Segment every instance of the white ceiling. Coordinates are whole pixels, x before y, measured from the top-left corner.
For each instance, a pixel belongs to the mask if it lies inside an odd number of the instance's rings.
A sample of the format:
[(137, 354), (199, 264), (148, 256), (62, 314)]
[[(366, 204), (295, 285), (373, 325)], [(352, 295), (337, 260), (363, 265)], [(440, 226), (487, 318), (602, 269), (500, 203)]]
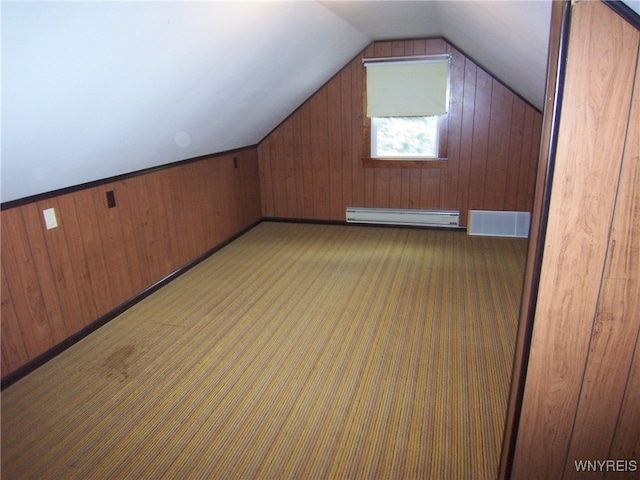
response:
[(5, 202), (189, 158), (256, 144), (370, 42), (379, 39), (443, 36), (530, 102), (540, 108), (543, 98), (551, 0), (509, 1), (275, 1), (252, 2), (83, 1), (67, 2), (1, 1), (2, 34), (1, 201)]
[(446, 1), (326, 1), (321, 3), (373, 40), (419, 37), (444, 37), (539, 109), (543, 106), (551, 9), (551, 1), (541, 0), (502, 0), (462, 1), (450, 0)]

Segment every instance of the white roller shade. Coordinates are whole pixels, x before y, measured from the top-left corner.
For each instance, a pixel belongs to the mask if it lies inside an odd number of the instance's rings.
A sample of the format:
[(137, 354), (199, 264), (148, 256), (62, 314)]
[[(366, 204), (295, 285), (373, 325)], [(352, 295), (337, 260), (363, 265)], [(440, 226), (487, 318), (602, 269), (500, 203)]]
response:
[(443, 115), (447, 113), (448, 105), (449, 60), (440, 58), (436, 60), (377, 62), (365, 63), (367, 75), (367, 116), (371, 117)]

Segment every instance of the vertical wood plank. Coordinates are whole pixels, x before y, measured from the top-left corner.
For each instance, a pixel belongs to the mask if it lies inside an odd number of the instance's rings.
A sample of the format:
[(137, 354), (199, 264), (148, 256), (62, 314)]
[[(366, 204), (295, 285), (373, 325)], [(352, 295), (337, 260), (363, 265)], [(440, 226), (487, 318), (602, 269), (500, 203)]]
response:
[(3, 233), (1, 237), (2, 265), (8, 283), (8, 290), (16, 315), (20, 322), (20, 330), (23, 336), (24, 346), (29, 358), (32, 359), (54, 345), (53, 335), (48, 320), (48, 316), (32, 254), (29, 240), (22, 215), (22, 209), (19, 207), (2, 211), (2, 225)]
[(70, 259), (72, 267), (79, 300), (85, 325), (89, 323), (98, 316), (94, 293), (89, 268), (87, 261), (86, 248), (83, 241), (82, 231), (83, 227), (77, 213), (77, 200), (75, 194), (61, 195), (57, 200), (63, 217), (64, 225), (65, 239), (70, 255)]
[(540, 149), (540, 143), (538, 139), (538, 133), (541, 132), (542, 126), (542, 117), (539, 115), (533, 115), (533, 131), (535, 133), (529, 136), (533, 139), (531, 146), (529, 157), (526, 166), (526, 171), (527, 187), (525, 190), (526, 193), (523, 200), (521, 211), (531, 211), (533, 207), (533, 201), (535, 193), (536, 184), (537, 158), (539, 157)]
[(256, 148), (241, 152), (241, 159), (239, 165), (239, 175), (240, 175), (238, 188), (239, 202), (240, 207), (239, 212), (239, 228), (243, 229), (255, 223), (262, 217), (260, 203), (260, 192), (258, 188), (260, 184), (258, 162), (258, 154)]
[(460, 221), (462, 225), (466, 225), (469, 206), (469, 190), (471, 179), (471, 163), (473, 151), (474, 111), (476, 92), (476, 88), (477, 66), (468, 59), (465, 59), (464, 72), (463, 103), (462, 119), (460, 143), (459, 170), (459, 181), (456, 204), (459, 208), (461, 217)]
[(147, 204), (148, 200), (146, 186), (144, 177), (134, 177), (126, 180), (127, 188), (127, 199), (132, 226), (132, 234), (136, 239), (136, 248), (140, 273), (145, 286), (153, 283), (156, 277), (152, 254), (149, 248), (150, 227)]
[(329, 138), (327, 126), (328, 119), (327, 104), (327, 99), (328, 93), (326, 88), (322, 88), (310, 99), (311, 110), (310, 115), (312, 136), (311, 137), (311, 153), (313, 176), (313, 218), (320, 219), (330, 219), (330, 214), (329, 181), (330, 181), (328, 154), (328, 146)]
[(305, 218), (305, 177), (303, 157), (304, 153), (304, 139), (302, 133), (304, 126), (303, 115), (301, 111), (303, 109), (298, 109), (285, 123), (291, 123), (290, 135), (292, 136), (292, 161), (295, 165), (295, 202), (293, 210), (293, 218)]
[[(63, 229), (59, 216), (59, 208), (55, 208), (59, 227), (55, 229), (45, 231), (44, 219), (38, 205), (33, 203), (21, 207), (25, 226), (30, 246), (30, 250), (44, 304), (48, 319), (49, 326), (54, 344), (62, 341), (73, 331), (67, 323), (61, 307), (60, 297), (58, 296), (57, 285), (52, 268), (52, 264), (47, 249), (45, 238), (45, 233), (54, 235)], [(57, 207), (54, 201), (50, 200), (46, 204), (45, 208)]]
[[(169, 170), (170, 175), (167, 176), (167, 188), (171, 195), (170, 208), (172, 212), (172, 224), (173, 228), (176, 233), (177, 243), (176, 247), (177, 257), (177, 261), (182, 265), (197, 255), (198, 250), (196, 246), (197, 236), (192, 234), (186, 235), (183, 234), (196, 222), (197, 209), (190, 208), (192, 199), (197, 196), (204, 186), (200, 177), (193, 179), (189, 188), (185, 184), (184, 178), (189, 170), (188, 168), (174, 168)], [(123, 216), (123, 222), (127, 219)], [(132, 252), (131, 257), (136, 252)], [(204, 162), (197, 162), (201, 164)]]
[[(359, 158), (354, 154), (352, 137), (354, 138), (352, 113), (353, 109), (352, 102), (353, 104), (352, 78), (353, 62), (349, 62), (342, 70), (338, 76), (340, 83), (340, 112), (341, 134), (340, 138), (341, 152), (341, 162), (342, 174), (340, 180), (342, 191), (343, 208), (354, 205), (354, 187), (353, 183), (354, 165), (354, 158)], [(341, 218), (345, 214), (343, 210), (340, 214)]]
[(2, 377), (8, 373), (15, 370), (27, 362), (30, 358), (25, 345), (23, 334), (21, 330), (19, 321), (9, 287), (9, 283), (5, 275), (4, 261), (1, 270), (1, 281), (2, 297), (0, 315), (0, 326), (2, 357)]
[(605, 475), (606, 480), (618, 478), (636, 479), (640, 465), (640, 460), (639, 456), (640, 448), (640, 408), (637, 407), (640, 403), (640, 332), (636, 338), (633, 358), (625, 388), (625, 393), (608, 458), (617, 459), (636, 460), (636, 470), (630, 469), (626, 472), (610, 472)]
[(421, 169), (421, 185), (420, 208), (427, 209), (436, 209), (440, 208), (440, 187), (442, 174), (440, 169)]
[(387, 205), (389, 207), (398, 207), (402, 205), (403, 201), (403, 177), (402, 173), (404, 169), (396, 168), (392, 168), (388, 170), (389, 178), (389, 199)]
[(114, 184), (108, 184), (91, 190), (91, 197), (93, 213), (97, 222), (98, 234), (101, 239), (101, 253), (104, 258), (106, 269), (106, 277), (102, 280), (108, 284), (111, 294), (112, 305), (118, 305), (128, 299), (135, 293), (131, 284), (131, 276), (129, 270), (130, 265), (125, 244), (121, 220), (121, 211), (120, 207), (112, 208), (107, 208), (106, 191), (113, 190), (117, 198), (118, 192)]
[(273, 136), (270, 135), (262, 141), (258, 147), (259, 153), (260, 188), (261, 194), (262, 214), (266, 217), (271, 217), (275, 216), (273, 207), (272, 184), (273, 176), (271, 172), (271, 152), (273, 140)]
[(302, 165), (303, 181), (303, 188), (304, 194), (303, 198), (304, 204), (303, 206), (304, 218), (314, 218), (314, 174), (311, 139), (313, 134), (311, 124), (311, 111), (310, 102), (305, 102), (298, 111), (300, 117), (301, 129), (299, 133), (301, 141), (300, 145), (301, 149), (300, 153)]
[(546, 239), (529, 363), (513, 469), (513, 478), (560, 478), (567, 474), (568, 454), (573, 433), (581, 388), (588, 394), (591, 387), (583, 382), (593, 322), (596, 316), (614, 203), (620, 170), (633, 78), (637, 60), (638, 32), (601, 2), (580, 2), (573, 5), (572, 20), (563, 102)]
[(350, 141), (351, 145), (351, 154), (350, 163), (352, 167), (352, 176), (353, 206), (365, 206), (364, 194), (365, 190), (364, 185), (364, 170), (361, 163), (363, 152), (362, 138), (364, 137), (363, 125), (364, 105), (363, 95), (364, 83), (364, 68), (359, 58), (351, 62), (350, 68), (351, 74), (352, 93), (351, 100), (352, 100), (350, 113), (352, 120), (351, 128), (352, 136)]
[(341, 82), (338, 74), (327, 83), (327, 101), (326, 105), (327, 113), (327, 118), (328, 140), (327, 149), (329, 172), (328, 186), (329, 204), (329, 210), (327, 219), (334, 219), (341, 218), (344, 214), (342, 179), (342, 169), (341, 138), (343, 134), (342, 125), (342, 116), (340, 112), (344, 110), (341, 105)]
[(299, 218), (298, 207), (297, 174), (297, 163), (295, 159), (293, 143), (294, 143), (293, 130), (293, 122), (285, 122), (282, 126), (282, 149), (280, 153), (282, 156), (284, 175), (285, 190), (286, 200), (285, 198), (286, 211), (282, 214), (278, 213), (278, 216)]
[(182, 178), (182, 190), (190, 193), (184, 207), (192, 212), (188, 226), (191, 230), (194, 243), (194, 247), (197, 255), (211, 247), (207, 235), (207, 221), (212, 208), (210, 193), (212, 187), (210, 183), (211, 171), (216, 168), (211, 161), (208, 159), (203, 161), (191, 163)]
[(484, 209), (485, 181), (488, 161), (489, 129), (491, 110), (492, 86), (494, 80), (484, 71), (478, 68), (476, 78), (476, 91), (474, 109), (474, 114), (471, 153), (471, 166), (469, 186), (468, 209)]
[(636, 72), (635, 94), (628, 126), (619, 184), (616, 193), (614, 214), (605, 267), (589, 349), (586, 368), (566, 468), (569, 478), (576, 478), (582, 474), (571, 467), (571, 458), (591, 458), (606, 459), (612, 443), (628, 376), (640, 327), (640, 221), (640, 119), (640, 72)]
[(287, 132), (291, 139), (290, 144), (291, 151), (288, 159), (290, 163), (289, 167), (292, 183), (290, 187), (291, 193), (291, 205), (290, 209), (294, 218), (304, 218), (304, 198), (303, 175), (301, 157), (302, 146), (301, 145), (302, 140), (300, 134), (300, 123), (301, 117), (296, 111), (287, 123), (289, 128)]
[[(72, 204), (60, 202), (58, 198), (55, 198), (33, 204), (37, 214), (47, 208), (54, 208), (56, 213), (59, 227), (44, 231), (42, 238), (46, 251), (42, 253), (51, 267), (51, 277), (44, 281), (51, 285), (51, 295), (56, 297), (56, 306), (52, 308), (48, 306), (47, 311), (60, 311), (60, 337), (54, 339), (56, 343), (82, 328), (91, 317), (93, 310), (83, 306), (86, 301), (91, 307), (91, 297), (85, 294), (92, 293), (78, 285), (76, 279), (81, 281), (87, 278), (78, 274), (74, 268), (74, 257), (82, 257), (74, 254), (68, 249), (72, 244), (67, 237), (67, 228), (71, 232), (76, 226), (75, 209)], [(84, 292), (83, 298), (79, 296), (80, 292)]]
[[(275, 131), (271, 142), (270, 163), (270, 174), (272, 179), (271, 184), (273, 200), (273, 212), (276, 217), (286, 217), (291, 215), (288, 199), (289, 199), (289, 185), (290, 177), (288, 176), (287, 159), (290, 155), (287, 147), (288, 141), (286, 137), (286, 132), (284, 127)], [(275, 175), (274, 172), (284, 172), (284, 175)]]
[[(113, 193), (116, 194), (116, 208), (120, 209), (119, 215), (121, 221), (122, 231), (128, 264), (128, 271), (130, 276), (131, 288), (132, 292), (140, 292), (152, 282), (142, 249), (138, 240), (142, 235), (140, 229), (140, 217), (135, 198), (131, 188), (136, 183), (126, 180), (117, 183)], [(87, 318), (93, 318), (91, 315)]]
[(164, 216), (165, 220), (167, 241), (170, 246), (170, 253), (172, 260), (169, 264), (170, 266), (169, 273), (178, 268), (190, 259), (185, 257), (180, 245), (180, 232), (176, 227), (179, 223), (179, 217), (181, 217), (181, 212), (177, 211), (175, 206), (176, 198), (180, 193), (172, 190), (172, 184), (171, 179), (177, 170), (173, 169), (165, 169), (158, 172), (157, 173), (161, 180), (162, 209), (160, 213)]
[(222, 242), (227, 238), (231, 237), (238, 229), (236, 212), (239, 207), (234, 189), (235, 189), (235, 175), (232, 155), (215, 159), (216, 167), (215, 185), (213, 189), (214, 195), (214, 211), (217, 222), (216, 235), (211, 247)]
[(506, 201), (510, 143), (510, 133), (512, 125), (512, 117), (513, 95), (501, 84), (494, 80), (491, 87), (491, 101), (487, 153), (485, 181), (482, 206), (487, 210), (510, 210)]
[(164, 244), (162, 236), (162, 226), (159, 222), (156, 205), (158, 200), (152, 193), (154, 189), (151, 184), (156, 181), (156, 176), (151, 176), (136, 186), (134, 193), (135, 201), (139, 207), (140, 221), (142, 234), (139, 240), (142, 249), (145, 253), (146, 261), (151, 278), (162, 278), (161, 276), (168, 268), (168, 260), (167, 256), (168, 252), (163, 248)]
[[(523, 141), (521, 145), (521, 155), (523, 159), (531, 158), (534, 151), (534, 139), (530, 133), (535, 130), (535, 116), (528, 111), (525, 111)], [(523, 211), (527, 202), (527, 198), (529, 179), (528, 177), (529, 173), (526, 168), (521, 168), (518, 180), (518, 195), (517, 200), (518, 210)]]
[[(511, 127), (509, 130), (509, 146), (507, 152), (507, 157), (505, 177), (505, 190), (504, 201), (505, 209), (519, 211), (518, 205), (519, 185), (522, 170), (528, 170), (528, 162), (533, 160), (527, 155), (526, 160), (522, 154), (522, 145), (524, 138), (524, 119), (526, 107), (524, 101), (518, 98), (514, 98), (512, 103), (511, 122)], [(525, 190), (527, 190), (527, 184), (525, 184)]]

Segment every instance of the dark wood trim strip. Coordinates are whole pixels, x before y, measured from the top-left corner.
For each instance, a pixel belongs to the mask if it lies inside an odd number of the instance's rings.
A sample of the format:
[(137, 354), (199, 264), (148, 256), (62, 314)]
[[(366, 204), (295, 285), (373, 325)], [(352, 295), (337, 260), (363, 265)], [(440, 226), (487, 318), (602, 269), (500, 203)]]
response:
[(204, 155), (161, 165), (119, 175), (80, 184), (9, 201), (3, 202), (0, 206), (0, 211), (22, 206), (55, 197), (119, 181), (164, 170), (181, 166), (191, 163), (218, 158), (240, 152), (257, 148), (257, 144), (227, 151)]
[[(541, 157), (539, 161), (539, 175), (543, 175), (542, 191), (537, 193), (540, 197), (539, 218), (532, 218), (532, 222), (538, 222), (537, 233), (535, 243), (531, 242), (529, 247), (535, 249), (525, 275), (529, 276), (528, 291), (523, 290), (518, 339), (522, 344), (516, 346), (513, 369), (513, 375), (506, 422), (498, 478), (502, 480), (511, 478), (525, 386), (538, 293), (547, 227), (549, 208), (559, 129), (571, 22), (571, 3), (567, 0), (563, 0), (561, 7), (560, 31), (557, 43), (557, 57), (550, 54), (550, 61), (557, 60), (557, 65), (548, 65), (547, 93), (555, 92), (552, 102), (547, 107), (550, 111), (545, 113), (548, 118), (549, 126), (543, 126), (543, 130), (548, 129), (550, 136), (546, 137), (544, 131), (542, 139), (548, 138), (548, 145), (541, 145)], [(525, 279), (525, 288), (527, 288), (527, 279)], [(542, 157), (546, 150), (546, 157)]]
[(245, 228), (228, 239), (219, 244), (145, 289), (133, 297), (113, 309), (45, 352), (36, 357), (1, 379), (0, 389), (3, 390), (37, 369), (98, 329), (147, 297), (183, 274), (212, 255), (262, 222), (262, 218)]
[(621, 16), (628, 22), (632, 25), (637, 29), (640, 30), (640, 15), (626, 4), (620, 0), (602, 0), (605, 4)]

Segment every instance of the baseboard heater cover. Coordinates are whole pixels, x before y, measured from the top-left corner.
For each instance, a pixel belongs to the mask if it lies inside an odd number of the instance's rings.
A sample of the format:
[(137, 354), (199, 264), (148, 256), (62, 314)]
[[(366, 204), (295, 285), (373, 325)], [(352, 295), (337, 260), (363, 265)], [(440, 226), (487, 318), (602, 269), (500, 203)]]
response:
[(480, 210), (469, 210), (469, 216), (468, 235), (493, 236), (525, 238), (529, 237), (530, 217), (530, 212), (495, 211)]
[(346, 212), (346, 221), (350, 223), (361, 223), (376, 224), (399, 225), (444, 227), (459, 228), (459, 211), (451, 210), (428, 210), (406, 209), (369, 208), (355, 207), (347, 207)]

